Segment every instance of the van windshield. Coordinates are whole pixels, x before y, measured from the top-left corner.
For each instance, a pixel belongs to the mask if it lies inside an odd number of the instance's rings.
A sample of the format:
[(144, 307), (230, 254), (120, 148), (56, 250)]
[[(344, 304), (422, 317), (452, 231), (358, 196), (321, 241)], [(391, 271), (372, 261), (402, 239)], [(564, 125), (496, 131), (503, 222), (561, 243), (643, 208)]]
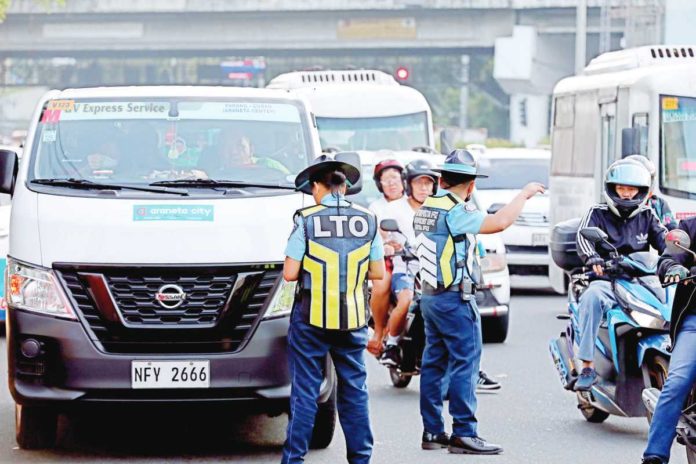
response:
[(425, 111), (420, 113), (385, 117), (347, 118), (338, 118), (316, 117), (320, 136), (322, 149), (337, 148), (342, 151), (361, 150), (379, 150), (383, 149), (398, 150), (410, 150), (415, 147), (429, 146), (428, 134), (427, 115)]
[(696, 98), (669, 96), (661, 96), (661, 154), (662, 158), (660, 164), (661, 171), (660, 180), (660, 187), (665, 192), (678, 195), (678, 191), (689, 197), (696, 197)]
[(477, 179), (476, 186), (479, 190), (496, 189), (516, 190), (521, 189), (530, 182), (538, 182), (548, 186), (550, 159), (510, 158), (491, 159), (482, 157), (479, 161), (479, 167), (484, 174), (489, 174), (490, 177)]
[(214, 101), (174, 99), (120, 100), (51, 100), (45, 107), (37, 130), (29, 176), (29, 180), (42, 179), (83, 179), (96, 182), (118, 181), (123, 184), (150, 184), (157, 181), (201, 178), (257, 182), (291, 183), (294, 176), (307, 165), (310, 158), (311, 146), (302, 108), (286, 101), (247, 99)]

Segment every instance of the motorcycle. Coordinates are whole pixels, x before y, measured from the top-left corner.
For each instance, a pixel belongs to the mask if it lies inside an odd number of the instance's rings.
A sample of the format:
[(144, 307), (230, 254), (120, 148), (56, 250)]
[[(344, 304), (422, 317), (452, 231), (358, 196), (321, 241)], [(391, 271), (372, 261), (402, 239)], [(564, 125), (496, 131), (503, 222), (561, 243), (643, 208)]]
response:
[(409, 243), (405, 236), (399, 229), (397, 222), (392, 219), (385, 219), (380, 222), (380, 227), (383, 231), (399, 234), (405, 239), (402, 250), (396, 252), (394, 256), (400, 256), (407, 265), (407, 271), (415, 280), (414, 297), (407, 314), (407, 320), (404, 332), (398, 344), (401, 353), (400, 362), (396, 367), (386, 366), (389, 370), (390, 378), (393, 385), (398, 388), (404, 388), (408, 386), (413, 376), (420, 374), (422, 356), (425, 345), (424, 323), (420, 308), (420, 302), (421, 290), (419, 274), (412, 275), (409, 263), (413, 261), (418, 261), (415, 251)]
[[(676, 429), (678, 443), (685, 446), (687, 461), (690, 464), (696, 464), (696, 385), (694, 385), (687, 398)], [(667, 247), (670, 253), (674, 255), (682, 253), (689, 253), (696, 256), (690, 249), (691, 243), (689, 236), (683, 231), (678, 229), (669, 232), (666, 239)], [(654, 411), (660, 394), (661, 386), (659, 388), (655, 387), (647, 388), (642, 392), (642, 398), (650, 419)], [(696, 267), (693, 267), (688, 277), (679, 283), (684, 283), (696, 279)]]
[(553, 261), (569, 274), (569, 284), (567, 313), (557, 318), (569, 321), (564, 331), (549, 343), (549, 350), (562, 385), (567, 391), (573, 391), (581, 368), (581, 362), (577, 357), (577, 341), (579, 337), (579, 299), (592, 280), (601, 278), (610, 282), (618, 302), (617, 306), (609, 310), (599, 329), (594, 360), (598, 381), (589, 391), (576, 392), (578, 408), (587, 421), (600, 424), (611, 415), (630, 417), (647, 416), (641, 397), (642, 390), (649, 387), (661, 388), (666, 378), (669, 358), (669, 320), (674, 292), (673, 288), (664, 289), (656, 275), (658, 257), (648, 252), (637, 252), (624, 257), (609, 243), (607, 234), (597, 227), (584, 228), (579, 233), (586, 239), (611, 251), (605, 266), (604, 277), (598, 276), (582, 265), (575, 249), (575, 238), (579, 224), (577, 219), (555, 225), (552, 235), (551, 250)]

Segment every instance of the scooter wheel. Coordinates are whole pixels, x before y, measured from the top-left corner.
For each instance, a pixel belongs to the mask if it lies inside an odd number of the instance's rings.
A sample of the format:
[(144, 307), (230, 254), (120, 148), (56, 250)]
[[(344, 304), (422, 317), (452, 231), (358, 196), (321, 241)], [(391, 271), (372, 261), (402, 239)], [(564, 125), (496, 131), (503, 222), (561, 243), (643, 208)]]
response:
[(577, 398), (578, 404), (578, 408), (583, 416), (588, 422), (593, 423), (601, 423), (605, 421), (610, 415), (610, 414), (593, 406), (578, 394)]
[(408, 375), (404, 375), (398, 372), (397, 368), (389, 368), (390, 377), (392, 382), (393, 386), (397, 388), (404, 388), (408, 386), (413, 376)]

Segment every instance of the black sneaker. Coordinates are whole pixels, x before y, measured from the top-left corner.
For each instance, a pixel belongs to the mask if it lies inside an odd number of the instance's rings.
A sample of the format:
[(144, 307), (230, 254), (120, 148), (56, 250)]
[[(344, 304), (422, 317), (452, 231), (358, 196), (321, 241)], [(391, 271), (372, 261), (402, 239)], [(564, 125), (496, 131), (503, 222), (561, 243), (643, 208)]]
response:
[(503, 452), (503, 448), (499, 445), (486, 442), (485, 440), (479, 437), (459, 437), (452, 435), (448, 447), (449, 452), (455, 454), (473, 454), (488, 455), (499, 454)]
[(479, 375), (476, 387), (477, 392), (485, 392), (496, 391), (501, 389), (501, 384), (492, 379), (483, 371), (479, 371)]
[(449, 444), (450, 439), (448, 434), (444, 432), (439, 434), (434, 434), (427, 432), (423, 432), (422, 438), (422, 442), (421, 447), (425, 450), (434, 450), (447, 448)]
[(641, 463), (644, 464), (665, 464), (666, 462), (659, 457), (657, 456), (647, 456), (642, 459)]
[(386, 366), (391, 367), (398, 367), (401, 361), (400, 349), (397, 345), (387, 345), (380, 359), (380, 363)]
[(597, 384), (597, 373), (593, 368), (587, 367), (588, 368), (583, 368), (580, 375), (575, 383), (574, 388), (575, 391), (589, 391), (596, 382)]

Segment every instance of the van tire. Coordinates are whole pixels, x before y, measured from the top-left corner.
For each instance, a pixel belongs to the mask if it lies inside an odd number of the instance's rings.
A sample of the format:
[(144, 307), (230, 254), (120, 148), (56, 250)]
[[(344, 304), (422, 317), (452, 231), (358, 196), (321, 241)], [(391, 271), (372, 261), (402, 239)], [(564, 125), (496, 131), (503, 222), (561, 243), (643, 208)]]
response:
[(508, 308), (508, 313), (502, 316), (491, 318), (486, 318), (482, 320), (482, 328), (483, 342), (490, 343), (504, 343), (507, 337), (509, 329), (509, 318), (510, 314)]
[(337, 386), (335, 383), (333, 389), (328, 399), (324, 402), (319, 404), (310, 442), (310, 449), (323, 449), (328, 447), (332, 441), (336, 425), (336, 412)]
[(58, 413), (51, 408), (31, 406), (26, 406), (15, 404), (16, 436), (16, 440), (20, 448), (30, 450), (53, 448), (55, 445), (57, 433)]

